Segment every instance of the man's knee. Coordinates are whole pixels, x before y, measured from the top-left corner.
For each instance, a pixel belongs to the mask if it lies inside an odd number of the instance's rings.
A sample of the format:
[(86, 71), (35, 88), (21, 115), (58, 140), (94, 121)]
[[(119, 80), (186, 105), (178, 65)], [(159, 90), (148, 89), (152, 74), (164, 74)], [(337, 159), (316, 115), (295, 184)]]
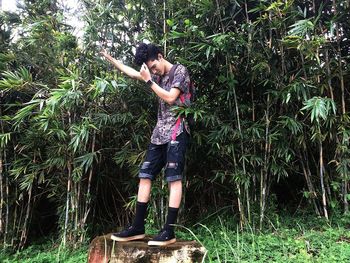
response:
[(140, 178), (139, 185), (143, 186), (150, 185), (152, 184), (152, 180), (149, 178)]
[(182, 189), (182, 181), (180, 178), (179, 180), (173, 181), (172, 181), (168, 183), (170, 191), (171, 190), (177, 190)]

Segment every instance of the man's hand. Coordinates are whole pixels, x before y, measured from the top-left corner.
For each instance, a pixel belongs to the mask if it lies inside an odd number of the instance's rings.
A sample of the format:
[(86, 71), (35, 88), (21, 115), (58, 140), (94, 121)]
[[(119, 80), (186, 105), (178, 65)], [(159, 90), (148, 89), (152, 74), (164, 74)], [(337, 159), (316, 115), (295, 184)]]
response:
[(140, 70), (140, 74), (143, 80), (146, 82), (152, 79), (151, 76), (150, 72), (146, 64), (144, 62), (143, 65), (142, 65)]
[(103, 48), (102, 48), (99, 53), (101, 56), (105, 57), (109, 56), (108, 55), (107, 51)]

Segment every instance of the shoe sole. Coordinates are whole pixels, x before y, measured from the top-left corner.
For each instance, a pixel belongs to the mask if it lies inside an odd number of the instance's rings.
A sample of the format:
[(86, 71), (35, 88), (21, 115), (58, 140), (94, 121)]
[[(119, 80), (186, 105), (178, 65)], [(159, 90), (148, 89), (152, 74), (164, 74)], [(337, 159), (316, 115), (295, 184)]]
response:
[(111, 238), (112, 240), (120, 242), (125, 242), (129, 241), (142, 239), (145, 238), (145, 234), (140, 234), (142, 235), (137, 235), (129, 237), (119, 237), (112, 235)]
[(150, 246), (166, 246), (172, 244), (176, 242), (176, 238), (166, 241), (149, 241), (148, 244)]

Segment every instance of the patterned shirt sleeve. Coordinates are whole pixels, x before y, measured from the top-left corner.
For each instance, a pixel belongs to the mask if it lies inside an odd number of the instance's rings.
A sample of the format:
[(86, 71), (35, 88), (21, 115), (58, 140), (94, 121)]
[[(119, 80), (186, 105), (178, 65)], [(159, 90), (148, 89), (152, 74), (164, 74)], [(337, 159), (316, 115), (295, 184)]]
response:
[(171, 83), (171, 88), (177, 88), (184, 93), (186, 93), (188, 92), (187, 87), (188, 86), (187, 81), (189, 76), (188, 73), (187, 68), (182, 65), (178, 65), (176, 69), (174, 74), (174, 78), (172, 84)]

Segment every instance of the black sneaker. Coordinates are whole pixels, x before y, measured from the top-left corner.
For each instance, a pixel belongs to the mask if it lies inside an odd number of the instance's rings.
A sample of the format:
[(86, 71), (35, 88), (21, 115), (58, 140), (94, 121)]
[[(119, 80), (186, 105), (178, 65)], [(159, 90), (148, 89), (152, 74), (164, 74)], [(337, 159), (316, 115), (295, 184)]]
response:
[(135, 226), (131, 225), (122, 231), (117, 233), (113, 233), (111, 236), (111, 239), (115, 241), (124, 242), (128, 241), (135, 240), (143, 239), (145, 236), (145, 231), (144, 227), (142, 228), (136, 228)]
[(166, 229), (162, 229), (157, 236), (156, 236), (151, 240), (148, 243), (149, 246), (166, 246), (176, 242), (175, 234), (173, 230), (168, 229), (164, 228)]

